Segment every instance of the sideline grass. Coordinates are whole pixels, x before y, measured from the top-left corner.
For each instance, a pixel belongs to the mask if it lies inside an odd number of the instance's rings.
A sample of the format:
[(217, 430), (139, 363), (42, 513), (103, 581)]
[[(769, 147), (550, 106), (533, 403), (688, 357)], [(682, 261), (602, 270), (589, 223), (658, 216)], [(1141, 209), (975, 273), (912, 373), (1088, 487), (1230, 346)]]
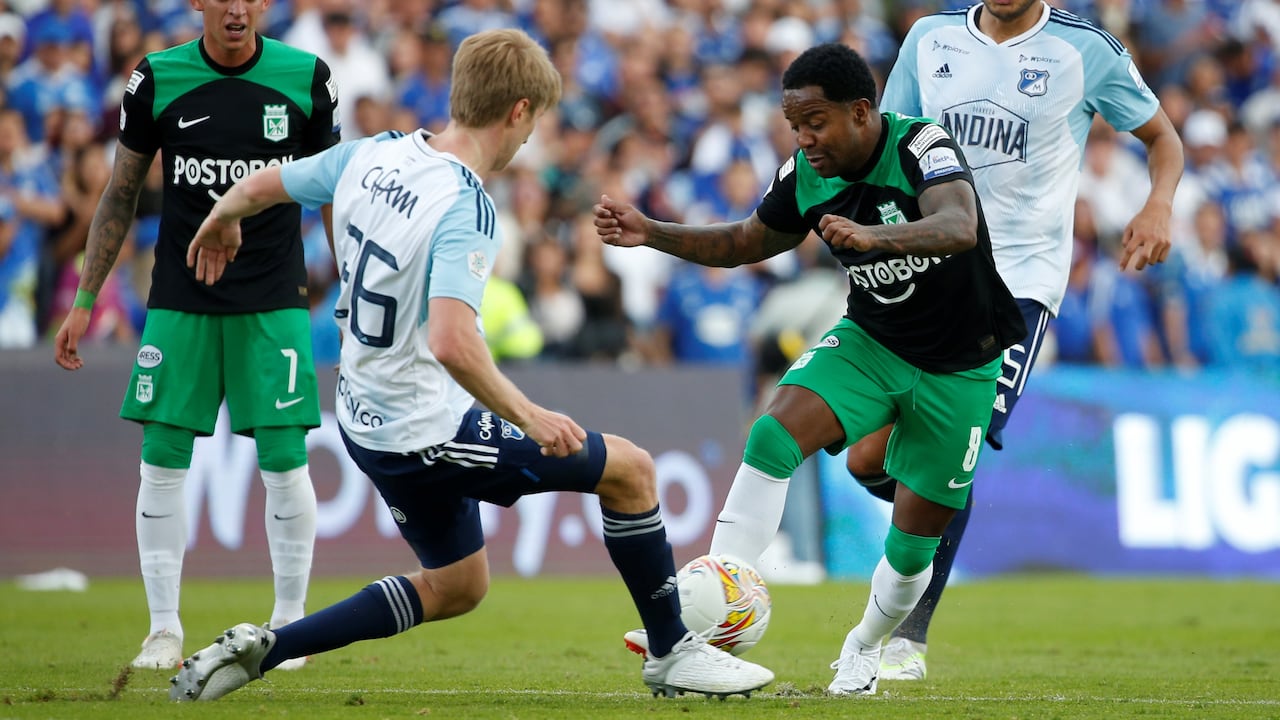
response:
[[(169, 673), (126, 670), (146, 627), (141, 583), (133, 579), (95, 579), (86, 593), (22, 592), (11, 583), (0, 584), (0, 718), (306, 718), (610, 718), (974, 718), (1073, 720), (1079, 718), (1280, 718), (1280, 584), (1170, 580), (1107, 580), (1051, 575), (1014, 577), (951, 587), (930, 639), (929, 678), (921, 683), (883, 682), (873, 698), (832, 699), (821, 696), (842, 638), (861, 612), (866, 586), (834, 583), (816, 587), (774, 587), (775, 614), (766, 640), (747, 657), (775, 669), (779, 681), (748, 700), (736, 696), (723, 703), (697, 696), (668, 699), (651, 698), (639, 680), (639, 659), (623, 650), (621, 634), (637, 623), (619, 580), (496, 578), (487, 600), (468, 616), (321, 655), (300, 672), (277, 672), (216, 703), (172, 705), (167, 699)], [(188, 654), (237, 621), (265, 621), (271, 600), (270, 580), (187, 581), (182, 592)], [(368, 582), (362, 579), (313, 581), (310, 606), (318, 608), (347, 596)]]

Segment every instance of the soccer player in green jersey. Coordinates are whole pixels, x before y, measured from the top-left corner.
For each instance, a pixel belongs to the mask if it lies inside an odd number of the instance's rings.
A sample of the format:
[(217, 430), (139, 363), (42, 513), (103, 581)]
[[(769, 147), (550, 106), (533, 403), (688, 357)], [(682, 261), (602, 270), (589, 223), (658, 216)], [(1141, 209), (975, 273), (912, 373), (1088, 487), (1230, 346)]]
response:
[[(778, 529), (790, 477), (803, 459), (819, 450), (836, 453), (886, 424), (896, 423), (885, 466), (899, 480), (884, 556), (876, 568), (862, 621), (846, 636), (828, 692), (834, 695), (875, 694), (882, 639), (909, 614), (930, 581), (933, 555), (950, 518), (965, 505), (990, 416), (1004, 348), (1026, 335), (1017, 304), (995, 269), (987, 228), (965, 158), (947, 129), (929, 120), (878, 111), (875, 82), (865, 61), (847, 46), (826, 43), (801, 53), (783, 74), (782, 109), (797, 139), (798, 151), (781, 166), (756, 211), (744, 221), (697, 227), (650, 220), (633, 207), (606, 196), (594, 207), (596, 229), (603, 242), (626, 247), (646, 245), (696, 263), (725, 267), (757, 262), (795, 247), (811, 232), (819, 234), (851, 277), (846, 316), (788, 369), (765, 412), (751, 427), (741, 464), (718, 520), (710, 550), (755, 563)], [(642, 647), (644, 639), (633, 631), (626, 639)]]
[(255, 30), (271, 0), (190, 0), (204, 18), (201, 38), (145, 56), (133, 73), (124, 93), (114, 169), (91, 224), (84, 267), (75, 301), (55, 340), (55, 362), (72, 371), (84, 365), (77, 347), (86, 330), (93, 302), (112, 268), (131, 224), (141, 188), (158, 149), (164, 173), (164, 199), (146, 322), (120, 415), (144, 426), (136, 523), (140, 562), (150, 614), (150, 630), (133, 667), (173, 668), (183, 659), (179, 598), (181, 573), (188, 532), (183, 490), (196, 436), (212, 435), (221, 403), (227, 401), (232, 432), (254, 437), (266, 494), (266, 533), (274, 571), (275, 603), (269, 622), (276, 627), (303, 616), (316, 530), (316, 500), (308, 469), (304, 436), (320, 422), (298, 204), (281, 205), (245, 223), (244, 235), (256, 239), (217, 287), (200, 284), (185, 263), (185, 249), (214, 202), (236, 182), (259, 168), (285, 164), (338, 143), (336, 118), (337, 90), (328, 68), (319, 58), (260, 35)]

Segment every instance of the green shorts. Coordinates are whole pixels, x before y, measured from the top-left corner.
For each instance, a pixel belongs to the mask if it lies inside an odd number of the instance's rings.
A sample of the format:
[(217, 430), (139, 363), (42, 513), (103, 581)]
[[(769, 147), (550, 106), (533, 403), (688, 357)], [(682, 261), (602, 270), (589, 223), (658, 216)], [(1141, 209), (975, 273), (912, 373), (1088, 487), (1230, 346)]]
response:
[(818, 344), (800, 356), (778, 383), (805, 387), (824, 399), (846, 432), (843, 444), (826, 449), (833, 454), (886, 425), (894, 423), (886, 454), (885, 471), (923, 498), (959, 510), (965, 506), (991, 414), (1003, 357), (971, 370), (946, 374), (927, 373), (895, 355), (846, 317), (836, 324)]
[(159, 422), (192, 430), (199, 435), (212, 435), (224, 396), (227, 403), (233, 432), (250, 436), (257, 427), (319, 427), (320, 415), (317, 382), (312, 350), (309, 315), (306, 309), (286, 309), (260, 313), (217, 315), (149, 309), (139, 350), (119, 416), (139, 422)]

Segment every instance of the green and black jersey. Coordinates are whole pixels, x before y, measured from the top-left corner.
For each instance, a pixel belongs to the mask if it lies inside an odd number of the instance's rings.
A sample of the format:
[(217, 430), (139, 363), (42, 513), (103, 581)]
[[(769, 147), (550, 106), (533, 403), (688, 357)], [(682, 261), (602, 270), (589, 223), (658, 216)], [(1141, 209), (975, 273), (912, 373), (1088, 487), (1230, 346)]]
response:
[(245, 313), (308, 307), (306, 273), (300, 233), (300, 207), (295, 204), (278, 205), (242, 222), (244, 245), (220, 282), (211, 287), (196, 282), (185, 262), (187, 245), (216, 200), (239, 180), (262, 167), (281, 164), (315, 153), (338, 143), (337, 90), (327, 66), (314, 55), (258, 35), (256, 56), (239, 67), (222, 67), (209, 58), (200, 39), (147, 55), (130, 77), (122, 103), (120, 143), (128, 149), (150, 156), (160, 149), (164, 180), (162, 212), (148, 307), (199, 313)]
[[(930, 372), (957, 372), (985, 365), (1027, 334), (1017, 303), (996, 271), (986, 224), (979, 202), (978, 240), (975, 249), (943, 257), (920, 257), (880, 251), (864, 252), (831, 249), (851, 277), (847, 316), (888, 349), (915, 366)], [(820, 177), (799, 151), (782, 166), (756, 212), (763, 223), (776, 231), (791, 233), (819, 232), (819, 221), (826, 213), (842, 216), (864, 225), (911, 222), (922, 217), (917, 200), (921, 192), (937, 183), (974, 180), (958, 146), (944, 128), (928, 120), (884, 112), (882, 136), (870, 160), (854, 177)]]

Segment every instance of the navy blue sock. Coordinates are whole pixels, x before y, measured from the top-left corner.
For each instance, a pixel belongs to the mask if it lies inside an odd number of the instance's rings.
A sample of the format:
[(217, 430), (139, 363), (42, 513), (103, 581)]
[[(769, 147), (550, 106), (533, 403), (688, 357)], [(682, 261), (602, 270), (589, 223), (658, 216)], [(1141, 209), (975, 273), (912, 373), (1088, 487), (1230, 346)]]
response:
[(264, 658), (261, 667), (264, 672), (289, 659), (308, 656), (343, 647), (357, 641), (387, 637), (406, 631), (422, 622), (423, 612), (420, 599), (410, 581), (402, 576), (389, 576), (367, 586), (352, 596), (313, 614), (308, 615), (275, 631), (276, 643)]
[(675, 581), (676, 570), (658, 507), (641, 514), (622, 514), (602, 506), (605, 545), (632, 597), (647, 633), (650, 653), (657, 657), (664, 656), (687, 631), (680, 617), (679, 599)]
[(971, 489), (966, 507), (955, 515), (944, 532), (934, 557), (931, 582), (913, 611), (893, 634), (920, 643), (926, 643), (928, 629), (946, 585), (973, 507), (973, 493)]

